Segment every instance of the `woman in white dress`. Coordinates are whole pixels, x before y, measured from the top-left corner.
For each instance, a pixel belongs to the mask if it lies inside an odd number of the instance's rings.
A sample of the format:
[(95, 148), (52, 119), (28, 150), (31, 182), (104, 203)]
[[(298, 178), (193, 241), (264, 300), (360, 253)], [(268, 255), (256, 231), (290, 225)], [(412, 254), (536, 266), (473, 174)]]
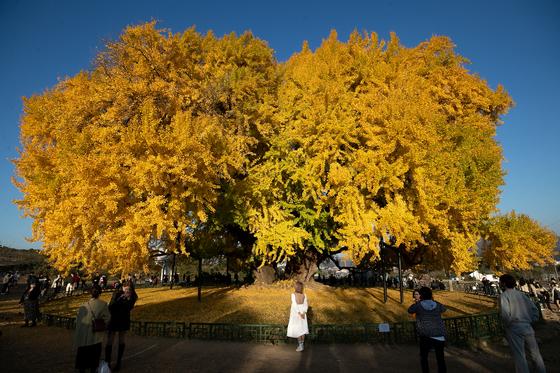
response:
[(295, 292), (291, 294), (291, 305), (290, 316), (287, 331), (287, 336), (289, 337), (298, 339), (298, 346), (296, 351), (300, 352), (304, 350), (304, 342), (305, 334), (309, 334), (308, 328), (307, 317), (308, 303), (306, 295), (303, 292), (303, 283), (298, 280), (295, 284)]

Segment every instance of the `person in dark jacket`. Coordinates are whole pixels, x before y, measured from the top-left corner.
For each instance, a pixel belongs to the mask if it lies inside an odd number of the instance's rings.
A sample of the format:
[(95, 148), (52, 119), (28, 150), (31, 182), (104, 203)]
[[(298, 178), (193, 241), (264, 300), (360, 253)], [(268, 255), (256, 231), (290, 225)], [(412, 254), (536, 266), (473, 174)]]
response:
[(117, 363), (113, 370), (116, 371), (120, 371), (122, 358), (124, 352), (126, 331), (130, 330), (130, 313), (138, 297), (134, 289), (132, 282), (124, 282), (124, 285), (115, 291), (109, 305), (109, 309), (111, 317), (108, 327), (108, 333), (107, 344), (105, 350), (105, 360), (109, 365), (111, 362), (113, 342), (115, 334), (118, 333), (118, 348)]
[(420, 301), (416, 302), (409, 307), (408, 313), (416, 315), (416, 328), (419, 336), (421, 368), (423, 373), (429, 372), (428, 355), (430, 350), (434, 347), (436, 356), (439, 373), (446, 373), (446, 366), (444, 358), (444, 348), (446, 332), (444, 323), (440, 315), (447, 310), (441, 303), (433, 301), (432, 296), (432, 290), (426, 286), (419, 289), (420, 297)]
[[(23, 304), (24, 310), (24, 315), (25, 323), (23, 327), (31, 326), (32, 327), (36, 326), (36, 322), (39, 317), (40, 312), (39, 309), (39, 304), (40, 288), (36, 282), (30, 282), (20, 299), (20, 304)], [(31, 320), (31, 325), (28, 324)]]

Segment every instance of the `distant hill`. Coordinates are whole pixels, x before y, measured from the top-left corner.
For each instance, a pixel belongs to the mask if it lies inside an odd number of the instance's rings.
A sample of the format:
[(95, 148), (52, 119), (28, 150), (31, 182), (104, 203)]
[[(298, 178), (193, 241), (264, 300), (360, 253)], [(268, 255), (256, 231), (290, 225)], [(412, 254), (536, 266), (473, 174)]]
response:
[(0, 245), (0, 268), (4, 267), (14, 267), (25, 266), (43, 263), (45, 258), (41, 255), (39, 251), (34, 249), (24, 250), (20, 250)]

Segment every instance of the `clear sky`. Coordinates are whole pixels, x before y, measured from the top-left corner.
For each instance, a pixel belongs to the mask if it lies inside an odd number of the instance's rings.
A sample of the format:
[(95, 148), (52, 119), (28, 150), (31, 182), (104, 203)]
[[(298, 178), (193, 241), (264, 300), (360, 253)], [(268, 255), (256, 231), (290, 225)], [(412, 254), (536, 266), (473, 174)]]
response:
[(498, 0), (432, 1), (428, 0), (394, 1), (283, 1), (279, 2), (253, 1), (165, 1), (63, 0), (7, 1), (0, 2), (0, 205), (0, 244), (18, 248), (41, 247), (24, 241), (30, 234), (31, 220), (21, 218), (21, 213), (12, 202), (21, 196), (10, 180), (13, 174), (13, 166), (10, 160), (16, 157), (19, 144), (19, 119), (22, 114), (22, 97), (41, 93), (62, 78), (90, 68), (94, 56), (102, 49), (106, 40), (115, 40), (126, 26), (156, 19), (161, 27), (178, 33), (193, 25), (201, 32), (212, 30), (218, 35), (250, 30), (258, 37), (267, 41), (274, 50), (279, 61), (284, 61), (301, 48), (302, 42), (307, 40), (312, 48), (316, 48), (332, 29), (336, 29), (341, 40), (346, 41), (351, 30), (375, 32), (387, 40), (390, 31), (395, 31), (405, 46), (412, 47), (434, 35), (448, 35), (457, 46), (457, 51), (473, 63), (468, 68), (488, 81), (492, 88), (502, 83), (517, 104), (503, 119), (505, 123), (498, 129), (498, 140), (503, 146), (507, 173), (499, 207), (502, 212), (513, 210), (527, 214), (560, 234), (560, 149), (560, 1)]

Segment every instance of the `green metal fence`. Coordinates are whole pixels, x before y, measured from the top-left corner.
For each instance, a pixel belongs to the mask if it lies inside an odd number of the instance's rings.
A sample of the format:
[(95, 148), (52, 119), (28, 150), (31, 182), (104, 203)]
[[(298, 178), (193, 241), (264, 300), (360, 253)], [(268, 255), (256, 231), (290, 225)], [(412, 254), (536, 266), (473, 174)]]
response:
[[(189, 323), (179, 322), (131, 321), (131, 333), (141, 336), (146, 336), (210, 340), (239, 341), (279, 344), (288, 342), (286, 335), (287, 325), (269, 324), (237, 324), (215, 323)], [(413, 321), (392, 323), (388, 332), (379, 332), (379, 324), (347, 324), (343, 325), (323, 324), (313, 324), (309, 325), (310, 333), (305, 340), (318, 343), (391, 343), (400, 344), (413, 343), (418, 339)], [(458, 345), (465, 344), (468, 340), (485, 337), (499, 336), (504, 333), (497, 313), (491, 313), (450, 318), (444, 319), (448, 335), (447, 339), (449, 343)], [(75, 318), (46, 314), (42, 317), (46, 325), (74, 329), (76, 322)]]

